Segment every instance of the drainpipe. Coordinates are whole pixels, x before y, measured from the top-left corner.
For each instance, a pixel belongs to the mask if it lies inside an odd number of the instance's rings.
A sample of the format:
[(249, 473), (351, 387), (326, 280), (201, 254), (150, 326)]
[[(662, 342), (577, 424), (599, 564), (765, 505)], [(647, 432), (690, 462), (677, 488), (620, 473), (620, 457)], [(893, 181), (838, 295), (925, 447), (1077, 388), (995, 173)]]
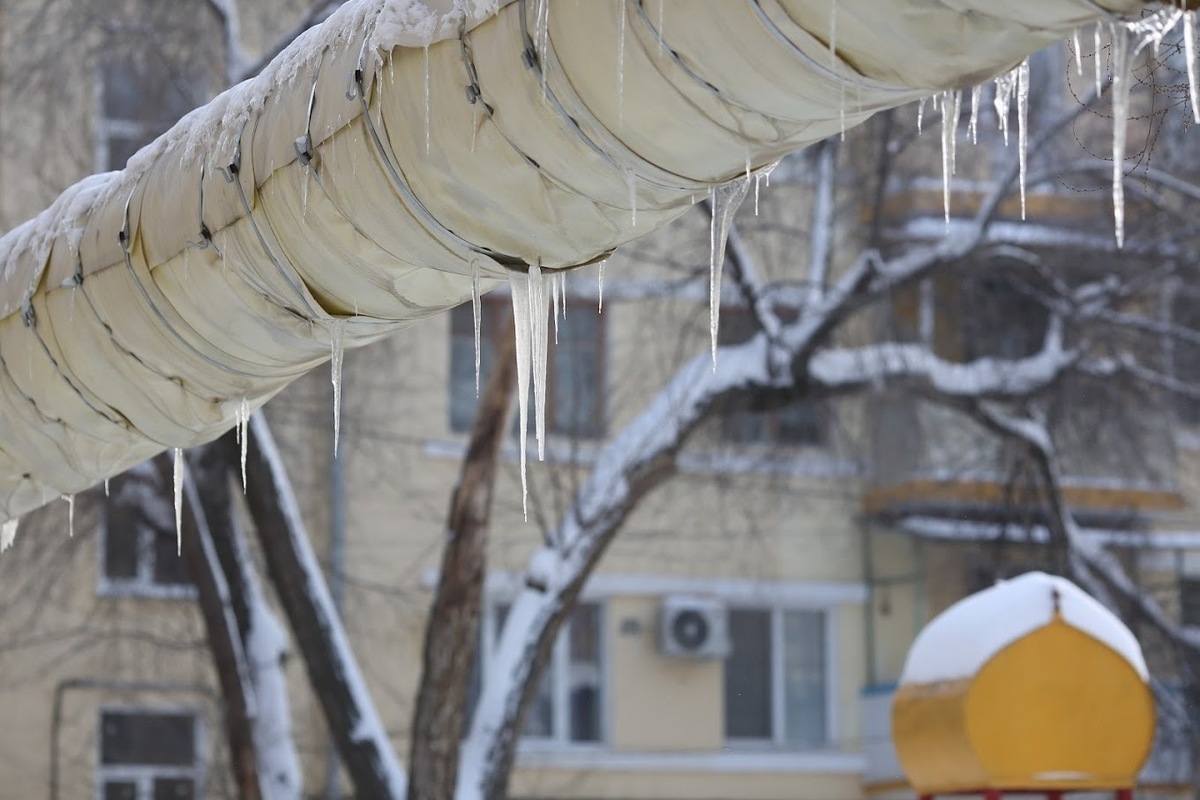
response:
[[(330, 594), (335, 608), (340, 617), (343, 603), (345, 551), (345, 464), (344, 459), (345, 437), (341, 443), (334, 441), (331, 427), (331, 446), (332, 454), (329, 477), (329, 495), (330, 533), (328, 577)], [(340, 760), (335, 742), (330, 738), (326, 748), (325, 785), (324, 800), (340, 800)]]

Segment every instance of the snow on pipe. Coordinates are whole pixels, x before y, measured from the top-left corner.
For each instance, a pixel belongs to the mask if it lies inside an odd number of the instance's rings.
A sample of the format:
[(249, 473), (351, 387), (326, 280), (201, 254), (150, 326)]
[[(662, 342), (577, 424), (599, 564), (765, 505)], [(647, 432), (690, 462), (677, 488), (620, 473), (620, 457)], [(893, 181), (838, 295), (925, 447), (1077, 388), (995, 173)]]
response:
[[(304, 372), (329, 359), (456, 305), (514, 275), (531, 305), (544, 307), (550, 294), (538, 276), (603, 260), (614, 247), (662, 226), (705, 197), (738, 196), (719, 187), (760, 173), (786, 154), (915, 98), (975, 85), (1084, 23), (1141, 8), (1140, 0), (959, 0), (952, 4), (896, 0), (613, 0), (569, 3), (549, 0), (351, 0), (321, 26), (303, 35), (261, 74), (194, 112), (132, 159), (126, 171), (92, 177), (67, 190), (46, 212), (0, 239), (0, 517), (14, 517), (49, 500), (81, 490), (167, 448), (191, 446), (216, 437)], [(546, 325), (525, 323), (527, 359), (545, 352)]]

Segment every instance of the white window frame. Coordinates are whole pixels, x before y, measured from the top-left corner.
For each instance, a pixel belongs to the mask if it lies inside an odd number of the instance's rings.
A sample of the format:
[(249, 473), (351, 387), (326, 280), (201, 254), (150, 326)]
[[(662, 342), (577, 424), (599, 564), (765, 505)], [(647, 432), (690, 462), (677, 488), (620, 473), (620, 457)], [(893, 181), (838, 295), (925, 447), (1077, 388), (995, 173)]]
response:
[(137, 573), (135, 578), (117, 579), (108, 576), (106, 566), (108, 522), (103, 517), (98, 526), (97, 537), (98, 548), (97, 567), (98, 573), (97, 594), (102, 597), (126, 597), (177, 600), (194, 600), (199, 596), (196, 585), (168, 584), (159, 583), (154, 580), (153, 545), (152, 538), (157, 532), (145, 525), (137, 525), (138, 540), (136, 557)]
[[(595, 742), (573, 741), (570, 737), (570, 722), (569, 714), (570, 688), (569, 672), (570, 662), (569, 639), (565, 627), (561, 629), (555, 641), (547, 668), (552, 676), (551, 694), (552, 700), (552, 735), (547, 737), (521, 733), (519, 747), (522, 751), (539, 750), (599, 750), (609, 747), (610, 723), (610, 643), (606, 624), (608, 611), (604, 598), (586, 595), (577, 600), (580, 605), (595, 605), (598, 610), (597, 646), (599, 654), (598, 697), (599, 737)], [(501, 633), (497, 629), (498, 605), (512, 605), (513, 598), (506, 593), (488, 595), (482, 612), (483, 644), (480, 660), (482, 676), (487, 676)]]
[[(203, 711), (195, 706), (163, 704), (138, 705), (134, 704), (103, 704), (98, 710), (96, 718), (96, 744), (94, 790), (94, 800), (104, 800), (104, 784), (113, 781), (131, 781), (137, 785), (137, 800), (153, 800), (153, 781), (157, 778), (190, 778), (193, 782), (197, 800), (206, 796), (206, 765), (209, 758), (207, 732)], [(189, 714), (193, 719), (193, 764), (191, 768), (164, 766), (136, 765), (106, 765), (102, 764), (103, 746), (103, 718), (106, 713), (125, 714)]]
[[(771, 679), (771, 736), (766, 738), (750, 738), (730, 737), (722, 732), (724, 741), (729, 748), (741, 750), (755, 750), (768, 749), (798, 752), (836, 749), (840, 732), (838, 708), (839, 685), (837, 679), (838, 646), (836, 614), (837, 607), (788, 603), (768, 604), (741, 603), (735, 602), (728, 605), (729, 610), (759, 611), (770, 613)], [(801, 747), (786, 740), (786, 716), (784, 646), (784, 613), (797, 612), (822, 613), (824, 639), (825, 703), (825, 735), (823, 744), (809, 747)], [(721, 702), (725, 702), (723, 686)]]

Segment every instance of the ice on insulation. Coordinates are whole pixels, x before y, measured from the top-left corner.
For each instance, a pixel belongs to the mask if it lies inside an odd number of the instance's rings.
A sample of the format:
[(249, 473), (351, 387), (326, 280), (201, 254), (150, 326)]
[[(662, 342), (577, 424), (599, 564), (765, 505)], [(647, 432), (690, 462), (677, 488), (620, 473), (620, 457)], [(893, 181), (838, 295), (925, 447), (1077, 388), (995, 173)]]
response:
[(177, 535), (177, 556), (181, 555), (182, 531), (182, 502), (184, 475), (183, 449), (174, 447), (173, 454), (173, 489), (176, 531)]
[(4, 552), (14, 544), (19, 524), (19, 519), (13, 519), (4, 522), (0, 529), (0, 552)]
[(714, 371), (716, 366), (721, 283), (728, 231), (734, 215), (747, 195), (750, 181), (746, 178), (742, 177), (713, 188), (710, 196), (711, 212), (710, 235), (710, 328), (712, 359)]
[(1149, 676), (1141, 649), (1135, 637), (1122, 622), (1102, 605), (1068, 580), (1040, 572), (1030, 572), (970, 596), (953, 605), (927, 625), (917, 637), (910, 650), (900, 679), (901, 684), (926, 684), (972, 678), (996, 655), (1021, 638), (1049, 624), (1054, 618), (1055, 601), (1053, 593), (1058, 593), (1058, 607), (1065, 623), (1102, 642), (1127, 661), (1144, 680)]
[(616, 87), (617, 95), (618, 121), (618, 131), (623, 127), (623, 106), (624, 72), (626, 29), (627, 25), (626, 20), (627, 13), (625, 0), (615, 0), (619, 18), (619, 29), (617, 45)]
[(431, 138), (431, 99), (430, 82), (431, 84), (429, 46), (425, 45), (423, 49), (423, 84), (424, 102), (423, 106), (424, 114), (424, 145), (425, 155), (429, 157)]

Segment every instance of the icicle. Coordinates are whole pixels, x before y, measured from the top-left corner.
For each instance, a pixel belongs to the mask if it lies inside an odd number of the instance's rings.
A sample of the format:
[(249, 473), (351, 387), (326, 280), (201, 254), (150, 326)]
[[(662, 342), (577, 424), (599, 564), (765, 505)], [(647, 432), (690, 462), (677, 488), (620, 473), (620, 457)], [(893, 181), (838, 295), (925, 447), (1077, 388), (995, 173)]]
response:
[(624, 65), (626, 29), (626, 15), (625, 0), (616, 0), (618, 8), (619, 22), (619, 28), (617, 58), (617, 94), (618, 116), (618, 131), (623, 127), (623, 99)]
[(0, 552), (4, 552), (14, 544), (19, 524), (19, 519), (13, 519), (5, 522), (0, 527)]
[(183, 449), (174, 447), (173, 454), (174, 458), (173, 481), (175, 518), (177, 534), (177, 556), (181, 556), (182, 530), (182, 503), (184, 472)]
[(760, 187), (762, 178), (762, 174), (756, 174), (754, 182), (754, 214), (757, 218), (759, 214), (759, 207)]
[(632, 168), (625, 168), (624, 174), (631, 216), (631, 226), (637, 226), (637, 193), (636, 176)]
[(1188, 76), (1190, 102), (1192, 107), (1194, 122), (1200, 123), (1200, 81), (1197, 72), (1196, 21), (1197, 11), (1187, 11), (1184, 15), (1184, 35), (1186, 64)]
[(743, 178), (713, 187), (710, 198), (711, 208), (710, 244), (710, 331), (713, 368), (716, 371), (716, 359), (722, 274), (729, 227), (734, 215), (746, 196), (749, 186), (749, 181)]
[(552, 311), (554, 335), (554, 342), (557, 347), (559, 338), (559, 327), (560, 299), (559, 286), (562, 276), (562, 272), (550, 274), (550, 285), (552, 301)]
[(73, 538), (74, 532), (75, 500), (75, 494), (64, 494), (60, 496), (68, 505), (68, 526), (69, 538)]
[(429, 46), (427, 43), (423, 49), (423, 68), (424, 120), (424, 137), (425, 155), (428, 156), (430, 152), (431, 134), (431, 93), (430, 89), (431, 77)]
[(547, 295), (546, 279), (539, 265), (530, 265), (528, 285), (530, 308), (532, 319), (530, 327), (532, 338), (531, 348), (532, 356), (532, 374), (535, 405), (535, 432), (537, 443), (539, 460), (544, 460), (546, 383), (548, 360), (548, 325), (549, 299)]
[(971, 100), (971, 106), (969, 126), (969, 130), (973, 146), (977, 144), (978, 119), (982, 94), (982, 85), (977, 85), (972, 89)]
[(603, 299), (604, 277), (604, 267), (608, 259), (600, 262), (598, 266), (598, 314), (602, 314), (603, 310)]
[(565, 322), (567, 316), (567, 302), (566, 281), (567, 275), (566, 271), (562, 271), (560, 274), (559, 286), (561, 294), (561, 301), (562, 317)]
[(104, 481), (104, 493), (107, 498), (110, 494), (110, 479), (106, 478)]
[(1129, 35), (1125, 28), (1118, 29), (1115, 25), (1112, 29), (1112, 53), (1113, 75), (1112, 98), (1113, 134), (1113, 198), (1115, 233), (1118, 248), (1122, 248), (1124, 243), (1124, 202), (1123, 179), (1126, 144), (1129, 95), (1129, 83), (1132, 60), (1129, 56)]
[(240, 457), (241, 475), (244, 494), (247, 490), (247, 472), (248, 426), (250, 411), (247, 398), (241, 397), (239, 402), (236, 414), (237, 441), (240, 446)]
[(922, 97), (918, 102), (917, 125), (918, 131), (918, 135), (921, 135), (923, 128), (923, 123), (924, 109), (926, 101), (926, 98)]
[(513, 307), (517, 369), (517, 381), (519, 436), (519, 454), (522, 490), (522, 505), (524, 516), (527, 521), (527, 457), (528, 401), (531, 360), (531, 318), (529, 296), (529, 278), (527, 274), (513, 270), (508, 272)]
[(330, 334), (331, 358), (331, 380), (333, 388), (333, 395), (334, 453), (337, 453), (339, 444), (342, 383), (342, 371), (344, 352), (344, 341), (345, 321), (341, 319), (331, 319), (326, 323)]
[(1074, 53), (1074, 62), (1076, 69), (1076, 74), (1082, 78), (1083, 73), (1082, 54), (1081, 48), (1080, 31), (1077, 27), (1072, 34), (1072, 45)]
[(1102, 47), (1101, 34), (1101, 23), (1097, 22), (1094, 29), (1094, 77), (1095, 91), (1098, 96), (1102, 90), (1102, 77), (1101, 54)]
[(472, 262), (472, 303), (474, 330), (475, 362), (475, 383), (476, 399), (480, 396), (481, 344), (481, 305), (479, 287), (479, 267), (478, 262)]
[(1005, 145), (1007, 148), (1009, 137), (1009, 116), (1013, 92), (1016, 87), (1018, 68), (995, 79), (995, 91), (994, 106)]
[(951, 179), (955, 171), (956, 143), (956, 137), (961, 107), (958, 93), (954, 91), (946, 91), (942, 97), (942, 163), (944, 211), (946, 226), (950, 224), (950, 211)]
[(1018, 68), (1017, 87), (1018, 115), (1018, 132), (1019, 188), (1021, 204), (1021, 215), (1023, 221), (1026, 217), (1026, 190), (1028, 129), (1029, 77), (1029, 63), (1027, 58)]
[[(829, 48), (830, 64), (830, 71), (837, 74), (837, 6), (838, 0), (830, 0)], [(845, 140), (846, 125), (845, 118), (845, 102), (846, 98), (845, 87), (845, 81), (839, 81), (839, 116), (841, 141)]]

